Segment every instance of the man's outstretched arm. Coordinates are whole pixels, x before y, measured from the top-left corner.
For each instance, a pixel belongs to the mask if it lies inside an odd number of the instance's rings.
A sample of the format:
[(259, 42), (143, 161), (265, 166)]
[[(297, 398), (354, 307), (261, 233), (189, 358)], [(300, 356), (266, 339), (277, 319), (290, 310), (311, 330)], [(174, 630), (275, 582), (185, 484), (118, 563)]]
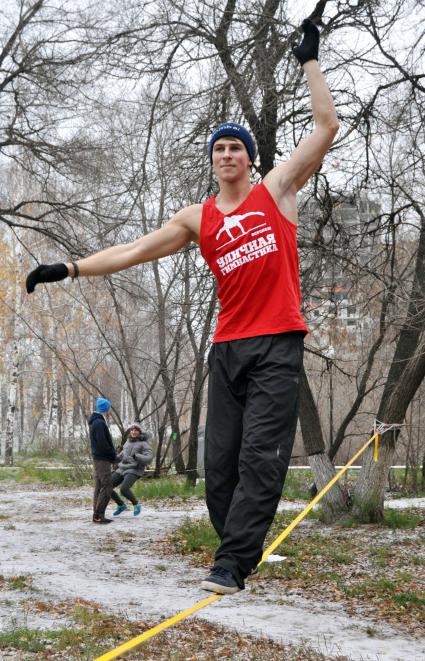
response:
[(124, 270), (132, 266), (161, 258), (174, 253), (190, 242), (198, 240), (197, 227), (197, 219), (199, 212), (196, 204), (179, 212), (163, 227), (132, 242), (111, 247), (76, 262), (77, 274), (75, 270), (75, 263), (61, 263), (49, 265), (40, 265), (29, 274), (26, 280), (27, 293), (32, 293), (38, 283), (59, 281), (67, 277), (105, 275)]
[(311, 134), (300, 142), (287, 162), (275, 167), (265, 178), (265, 183), (278, 203), (289, 193), (294, 194), (301, 189), (313, 173), (318, 169), (338, 130), (339, 126), (338, 120), (332, 97), (317, 60), (319, 43), (319, 30), (311, 21), (307, 20), (303, 22), (304, 40), (293, 52), (302, 66), (306, 76), (311, 97), (311, 101), (314, 123), (314, 128)]

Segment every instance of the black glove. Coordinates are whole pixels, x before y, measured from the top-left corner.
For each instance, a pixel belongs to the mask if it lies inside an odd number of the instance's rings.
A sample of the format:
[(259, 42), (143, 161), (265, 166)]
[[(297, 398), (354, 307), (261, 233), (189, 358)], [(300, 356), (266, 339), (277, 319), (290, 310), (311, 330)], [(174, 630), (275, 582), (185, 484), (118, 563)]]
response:
[(47, 282), (52, 282), (62, 280), (68, 277), (68, 269), (64, 262), (50, 265), (45, 265), (41, 264), (28, 275), (26, 281), (26, 289), (28, 294), (32, 293), (38, 283)]
[(300, 45), (291, 50), (301, 65), (305, 64), (308, 60), (318, 60), (318, 55), (320, 34), (316, 25), (310, 19), (305, 19), (302, 24), (301, 27), (304, 33), (304, 37)]

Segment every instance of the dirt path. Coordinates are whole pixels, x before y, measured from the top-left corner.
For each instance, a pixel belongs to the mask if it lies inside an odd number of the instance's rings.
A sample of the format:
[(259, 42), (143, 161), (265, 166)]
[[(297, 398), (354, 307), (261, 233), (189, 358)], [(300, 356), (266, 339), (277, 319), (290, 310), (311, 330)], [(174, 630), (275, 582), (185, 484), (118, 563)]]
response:
[[(90, 521), (90, 504), (91, 490), (87, 488), (55, 491), (25, 490), (15, 486), (13, 492), (5, 493), (3, 484), (0, 488), (0, 572), (4, 577), (28, 575), (32, 578), (32, 589), (26, 592), (4, 591), (0, 599), (0, 628), (5, 629), (11, 625), (46, 626), (46, 619), (23, 606), (24, 600), (60, 601), (69, 598), (81, 598), (97, 602), (107, 611), (124, 614), (131, 619), (161, 620), (191, 606), (207, 596), (198, 586), (205, 572), (179, 557), (162, 556), (152, 550), (152, 543), (162, 539), (186, 516), (198, 517), (206, 514), (206, 508), (197, 501), (172, 507), (161, 504), (145, 506), (139, 519), (127, 513), (108, 526), (94, 526)], [(417, 661), (425, 659), (425, 646), (417, 639), (405, 636), (388, 625), (374, 626), (370, 636), (370, 621), (348, 616), (340, 604), (306, 600), (300, 597), (284, 597), (281, 586), (275, 588), (271, 581), (261, 593), (251, 591), (249, 586), (240, 594), (225, 598), (201, 611), (199, 615), (204, 619), (251, 634), (268, 636), (285, 644), (307, 643), (326, 655), (344, 654), (356, 660)]]

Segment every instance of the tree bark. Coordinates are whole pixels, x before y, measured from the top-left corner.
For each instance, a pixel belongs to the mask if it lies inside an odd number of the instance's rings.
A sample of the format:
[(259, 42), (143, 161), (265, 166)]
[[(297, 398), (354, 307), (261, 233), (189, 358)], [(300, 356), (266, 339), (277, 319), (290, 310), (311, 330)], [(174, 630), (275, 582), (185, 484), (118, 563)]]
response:
[[(305, 450), (308, 455), (308, 459), (314, 479), (316, 488), (319, 492), (335, 475), (335, 469), (326, 453), (320, 421), (316, 405), (304, 368), (303, 367), (300, 386), (300, 423)], [(347, 496), (340, 484), (336, 483), (323, 497), (321, 501), (323, 516), (326, 521), (333, 521), (347, 510), (348, 501)]]
[(9, 373), (8, 395), (7, 404), (6, 423), (5, 446), (5, 464), (11, 466), (13, 465), (14, 457), (14, 444), (15, 422), (16, 401), (19, 373), (19, 344), (17, 339), (15, 338), (13, 345), (11, 361), (11, 365)]
[[(375, 463), (373, 459), (373, 449), (369, 448), (365, 451), (363, 466), (355, 489), (353, 509), (355, 516), (364, 522), (380, 522), (383, 518), (385, 489), (388, 477), (388, 473), (393, 461), (395, 446), (399, 431), (390, 431), (383, 435), (380, 442), (379, 461)], [(425, 333), (423, 333), (415, 353), (410, 359), (404, 370), (400, 380), (393, 390), (389, 400), (382, 399), (378, 414), (378, 419), (388, 424), (402, 424), (409, 406), (416, 392), (425, 376)]]
[(5, 448), (5, 465), (13, 465), (14, 459), (14, 446), (16, 403), (22, 358), (21, 354), (22, 326), (21, 320), (22, 304), (22, 295), (20, 279), (20, 272), (22, 272), (22, 253), (20, 244), (14, 242), (13, 246), (14, 258), (15, 278), (11, 288), (16, 302), (16, 312), (12, 320), (13, 346), (11, 354), (11, 363), (9, 375), (8, 394), (6, 421)]

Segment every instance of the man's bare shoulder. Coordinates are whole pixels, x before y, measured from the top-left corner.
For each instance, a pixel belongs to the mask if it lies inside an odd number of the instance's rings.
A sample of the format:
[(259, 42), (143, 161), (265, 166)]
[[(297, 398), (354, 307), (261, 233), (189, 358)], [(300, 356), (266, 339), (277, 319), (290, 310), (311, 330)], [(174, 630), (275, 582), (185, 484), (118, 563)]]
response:
[(175, 214), (170, 221), (170, 223), (176, 224), (185, 229), (190, 234), (190, 238), (192, 241), (199, 242), (202, 211), (202, 204), (193, 204), (195, 205), (190, 205), (182, 209)]

